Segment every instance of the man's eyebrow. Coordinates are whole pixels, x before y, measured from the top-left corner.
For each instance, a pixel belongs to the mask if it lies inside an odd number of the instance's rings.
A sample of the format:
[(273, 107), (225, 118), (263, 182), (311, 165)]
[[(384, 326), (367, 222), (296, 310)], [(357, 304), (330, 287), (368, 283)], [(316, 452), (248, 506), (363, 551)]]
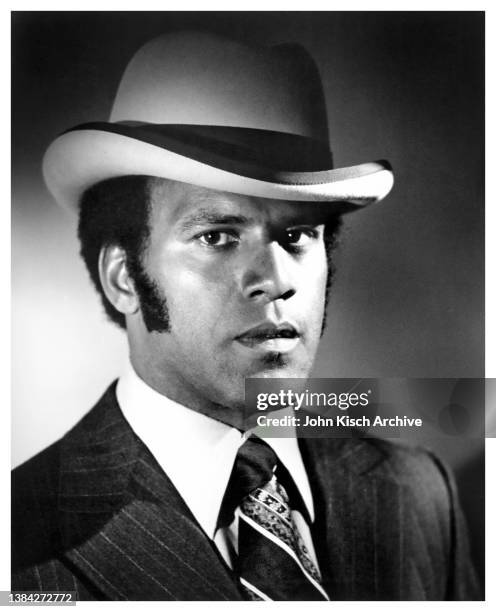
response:
[(199, 225), (228, 225), (237, 224), (235, 225), (246, 224), (250, 221), (248, 218), (242, 215), (237, 215), (219, 212), (206, 209), (199, 209), (192, 214), (187, 216), (179, 222), (179, 226), (180, 230), (188, 230)]

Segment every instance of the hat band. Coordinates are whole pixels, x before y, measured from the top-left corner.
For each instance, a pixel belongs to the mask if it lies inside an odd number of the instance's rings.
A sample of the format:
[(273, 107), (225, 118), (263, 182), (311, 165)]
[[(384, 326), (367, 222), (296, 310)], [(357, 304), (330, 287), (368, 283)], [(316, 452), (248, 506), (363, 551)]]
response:
[(151, 124), (132, 122), (122, 122), (114, 123), (94, 122), (76, 126), (64, 133), (86, 130), (97, 130), (129, 137), (170, 151), (223, 170), (251, 178), (272, 182), (279, 182), (287, 172), (293, 181), (295, 173), (302, 173), (327, 171), (333, 168), (332, 154), (325, 142), (298, 135), (257, 129), (217, 126), (167, 124)]

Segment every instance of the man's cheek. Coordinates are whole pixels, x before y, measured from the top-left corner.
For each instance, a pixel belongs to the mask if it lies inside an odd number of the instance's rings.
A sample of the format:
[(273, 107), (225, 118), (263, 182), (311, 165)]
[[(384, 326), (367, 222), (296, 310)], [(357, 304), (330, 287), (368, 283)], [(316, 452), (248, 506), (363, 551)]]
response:
[(214, 343), (215, 332), (219, 329), (225, 319), (221, 304), (214, 300), (214, 296), (209, 295), (205, 290), (197, 287), (183, 287), (181, 293), (176, 295), (171, 299), (169, 308), (171, 319), (175, 324), (175, 329), (181, 332), (183, 341), (189, 340), (199, 347), (210, 346)]

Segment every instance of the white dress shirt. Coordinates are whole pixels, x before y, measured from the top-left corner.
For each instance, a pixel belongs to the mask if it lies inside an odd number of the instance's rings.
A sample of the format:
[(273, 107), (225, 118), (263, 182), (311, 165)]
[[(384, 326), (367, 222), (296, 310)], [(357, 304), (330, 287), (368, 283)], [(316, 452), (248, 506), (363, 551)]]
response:
[[(139, 377), (129, 362), (117, 385), (117, 400), (124, 415), (133, 430), (148, 448), (171, 481), (209, 538), (213, 540), (226, 563), (232, 568), (233, 555), (237, 554), (237, 517), (228, 528), (216, 529), (219, 511), (239, 447), (254, 431), (242, 433), (236, 429), (175, 402), (154, 390)], [(292, 477), (300, 493), (312, 522), (314, 518), (314, 506), (308, 479), (295, 436), (289, 438), (264, 438), (265, 442), (271, 446)], [(317, 564), (309, 527), (300, 512), (293, 510), (293, 518), (313, 561)]]

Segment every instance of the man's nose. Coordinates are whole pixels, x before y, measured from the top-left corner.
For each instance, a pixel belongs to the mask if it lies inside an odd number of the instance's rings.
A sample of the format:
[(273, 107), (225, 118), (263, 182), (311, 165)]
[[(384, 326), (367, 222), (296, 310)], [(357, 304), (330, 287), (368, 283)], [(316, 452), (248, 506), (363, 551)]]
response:
[(293, 270), (294, 263), (290, 254), (275, 240), (261, 247), (250, 259), (242, 275), (242, 290), (245, 297), (251, 300), (266, 301), (271, 301), (279, 299), (288, 299), (296, 293), (296, 286)]

